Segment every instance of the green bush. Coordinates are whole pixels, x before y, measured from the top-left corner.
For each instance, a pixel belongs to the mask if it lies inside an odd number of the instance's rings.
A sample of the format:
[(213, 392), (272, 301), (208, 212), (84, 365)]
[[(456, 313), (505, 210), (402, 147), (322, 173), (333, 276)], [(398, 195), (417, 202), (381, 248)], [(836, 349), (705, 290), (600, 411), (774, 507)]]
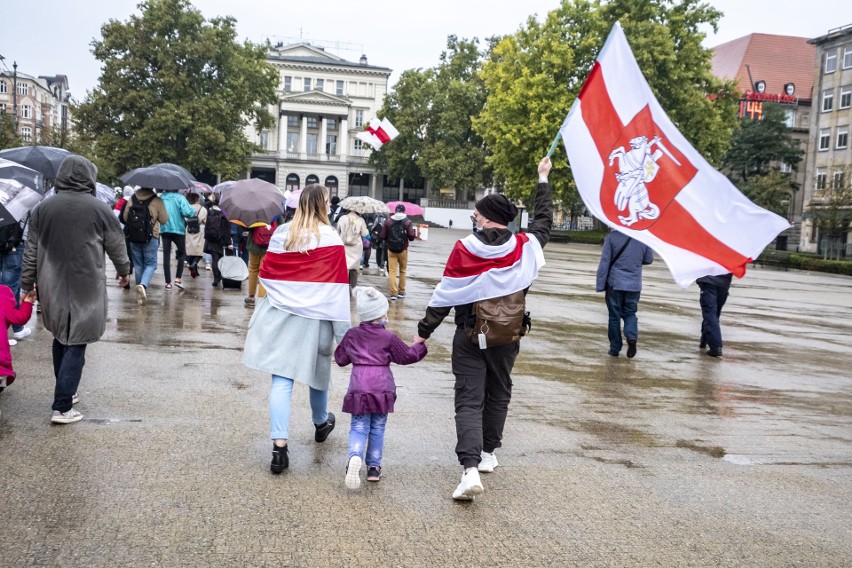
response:
[(601, 245), (607, 233), (604, 231), (587, 231), (565, 230), (553, 230), (551, 234), (551, 240), (554, 242), (592, 244)]
[(837, 274), (852, 276), (852, 260), (824, 260), (821, 256), (814, 254), (792, 252), (767, 249), (758, 258), (756, 262), (769, 266), (774, 266), (804, 270)]

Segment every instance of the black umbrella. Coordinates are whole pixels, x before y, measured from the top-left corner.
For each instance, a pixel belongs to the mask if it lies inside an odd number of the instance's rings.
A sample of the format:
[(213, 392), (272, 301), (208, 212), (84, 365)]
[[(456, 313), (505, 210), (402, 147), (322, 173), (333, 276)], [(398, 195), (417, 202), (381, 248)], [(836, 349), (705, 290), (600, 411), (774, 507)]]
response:
[(0, 179), (12, 179), (26, 186), (43, 194), (42, 174), (37, 171), (10, 160), (6, 159), (0, 158)]
[(21, 146), (23, 147), (11, 148), (0, 151), (0, 158), (8, 159), (35, 170), (41, 173), (46, 179), (55, 179), (61, 163), (65, 158), (75, 154), (65, 149), (46, 146)]
[(179, 165), (172, 163), (165, 162), (167, 163), (160, 163), (151, 165), (150, 167), (160, 167), (180, 172), (190, 179), (192, 181), (196, 181), (196, 178), (185, 168)]
[(35, 205), (40, 202), (43, 198), (41, 194), (26, 186), (18, 182), (6, 179), (8, 180), (0, 180), (0, 226), (9, 225), (16, 222), (20, 222)]
[(182, 173), (174, 169), (165, 167), (160, 165), (134, 169), (122, 175), (119, 179), (130, 185), (137, 185), (141, 187), (158, 189), (163, 190), (176, 190), (188, 188), (193, 186), (192, 180)]

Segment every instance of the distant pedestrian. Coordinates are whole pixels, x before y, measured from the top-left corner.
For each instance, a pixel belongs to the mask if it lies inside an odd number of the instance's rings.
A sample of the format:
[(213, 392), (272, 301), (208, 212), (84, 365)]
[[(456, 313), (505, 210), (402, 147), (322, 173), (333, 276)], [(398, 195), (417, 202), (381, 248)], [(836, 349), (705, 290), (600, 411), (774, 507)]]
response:
[(638, 336), (638, 319), (636, 314), (642, 286), (642, 266), (653, 263), (653, 252), (648, 246), (617, 231), (612, 230), (605, 238), (597, 273), (596, 292), (605, 292), (605, 300), (608, 310), (608, 336), (610, 344), (609, 355), (618, 356), (623, 346), (621, 324), (622, 319), (624, 323), (624, 336), (628, 342), (627, 357), (632, 358), (636, 355)]
[(404, 205), (398, 204), (393, 215), (383, 223), (380, 238), (384, 240), (387, 253), (387, 260), (390, 300), (395, 301), (399, 298), (406, 298), (406, 282), (409, 242), (416, 239), (416, 231), (411, 221), (407, 218)]
[(718, 358), (722, 358), (722, 348), (723, 344), (720, 323), (721, 313), (728, 297), (733, 275), (730, 273), (720, 275), (709, 275), (696, 279), (700, 289), (700, 304), (702, 312), (702, 320), (700, 341), (699, 345), (701, 349), (708, 347), (707, 355)]
[(357, 284), (363, 251), (363, 238), (369, 234), (367, 226), (363, 218), (356, 211), (348, 211), (339, 218), (337, 225), (337, 231), (341, 238), (346, 251), (346, 256), (350, 288), (354, 288)]
[(106, 330), (107, 296), (104, 269), (104, 254), (109, 257), (120, 277), (119, 286), (127, 284), (130, 265), (121, 228), (110, 207), (95, 197), (97, 168), (88, 160), (73, 154), (62, 162), (55, 180), (56, 195), (42, 202), (32, 213), (28, 245), (25, 255), (20, 287), (28, 293), (37, 287), (44, 327), (54, 335), (52, 350), (56, 383), (51, 421), (60, 425), (82, 420), (82, 414), (72, 408), (81, 378), (87, 344), (98, 341)]
[(135, 279), (136, 300), (139, 305), (145, 305), (148, 299), (147, 291), (157, 266), (157, 254), (159, 246), (160, 225), (168, 221), (168, 214), (161, 198), (151, 188), (139, 188), (126, 203), (121, 218), (124, 224), (124, 233), (130, 244), (131, 257), (134, 265)]
[(196, 212), (190, 205), (186, 198), (176, 191), (166, 191), (161, 197), (165, 205), (168, 215), (168, 221), (161, 226), (160, 233), (162, 241), (163, 267), (165, 282), (164, 288), (168, 290), (172, 289), (171, 270), (171, 264), (170, 260), (172, 243), (175, 247), (177, 264), (174, 282), (175, 287), (183, 289), (182, 276), (185, 262), (186, 252), (185, 236), (186, 232), (186, 219), (195, 216)]
[[(0, 319), (4, 328), (7, 329), (9, 325), (22, 325), (30, 319), (36, 295), (34, 291), (25, 294), (18, 305), (18, 301), (8, 286), (0, 285)], [(0, 392), (13, 383), (16, 377), (12, 364), (12, 356), (8, 337), (4, 340), (0, 339)]]
[(212, 287), (217, 287), (222, 279), (221, 273), (219, 267), (219, 261), (225, 254), (225, 250), (235, 250), (232, 241), (231, 225), (218, 205), (214, 203), (207, 212), (204, 234), (204, 247), (203, 252), (211, 255), (211, 262), (214, 279), (212, 283)]
[(396, 388), (390, 364), (410, 365), (423, 359), (427, 352), (425, 344), (419, 343), (409, 346), (390, 331), (385, 329), (387, 322), (388, 300), (375, 288), (356, 287), (355, 296), (360, 323), (359, 327), (349, 329), (335, 351), (335, 361), (340, 366), (353, 365), (348, 390), (344, 398), (342, 411), (352, 414), (349, 438), (349, 449), (345, 484), (348, 489), (357, 489), (360, 485), (360, 471), (362, 462), (366, 460), (368, 481), (377, 482), (381, 479), (384, 436), (388, 415), (393, 412), (396, 398)]
[(331, 376), (331, 358), (334, 340), (341, 341), (350, 324), (350, 296), (347, 284), (345, 251), (339, 236), (328, 222), (328, 188), (318, 184), (310, 184), (302, 191), (293, 220), (276, 229), (260, 268), (260, 279), (268, 294), (258, 301), (247, 333), (243, 361), (246, 366), (272, 375), (269, 403), (272, 447), (271, 471), (277, 475), (289, 466), (288, 442), (291, 401), (294, 381), (308, 386), (315, 442), (323, 443), (335, 427), (335, 416), (327, 410)]
[(204, 230), (207, 219), (207, 209), (203, 207), (200, 201), (200, 196), (196, 193), (188, 193), (187, 200), (194, 211), (195, 215), (186, 219), (186, 233), (185, 240), (187, 268), (192, 278), (197, 278), (198, 274), (198, 266), (204, 254)]
[(260, 266), (267, 251), (271, 238), (279, 224), (283, 219), (283, 213), (272, 219), (270, 224), (250, 229), (250, 236), (248, 242), (249, 259), (248, 268), (249, 273), (248, 280), (248, 295), (244, 301), (245, 308), (254, 308), (256, 303), (256, 296), (261, 297), (265, 297), (265, 290), (259, 282), (259, 272)]

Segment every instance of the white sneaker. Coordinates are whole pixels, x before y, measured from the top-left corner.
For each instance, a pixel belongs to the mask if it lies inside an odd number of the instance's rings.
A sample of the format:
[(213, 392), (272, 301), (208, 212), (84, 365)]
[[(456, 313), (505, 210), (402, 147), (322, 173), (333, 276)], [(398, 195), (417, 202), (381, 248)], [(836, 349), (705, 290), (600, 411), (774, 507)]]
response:
[(13, 346), (17, 345), (17, 340), (10, 338), (8, 341), (9, 346)]
[(21, 331), (15, 332), (13, 334), (13, 338), (17, 340), (23, 339), (31, 335), (32, 333), (32, 329), (27, 327), (24, 327)]
[(135, 287), (137, 304), (142, 305), (146, 305), (147, 301), (147, 295), (145, 287), (140, 284)]
[(469, 468), (463, 475), (459, 484), (453, 493), (453, 499), (458, 500), (472, 501), (477, 495), (481, 494), (484, 490), (479, 473), (476, 468)]
[(72, 405), (76, 405), (79, 401), (79, 397), (78, 393), (75, 392), (72, 396)]
[(83, 415), (79, 412), (72, 408), (68, 411), (63, 413), (58, 411), (54, 410), (51, 418), (51, 423), (62, 424), (67, 424), (77, 422), (83, 419)]
[(345, 486), (349, 489), (358, 489), (361, 483), (360, 476), (360, 471), (362, 463), (362, 458), (358, 455), (350, 457), (348, 464), (345, 479)]
[(492, 473), (499, 464), (496, 457), (494, 453), (489, 453), (482, 451), (481, 454), (481, 460), (477, 468), (479, 472), (483, 472)]

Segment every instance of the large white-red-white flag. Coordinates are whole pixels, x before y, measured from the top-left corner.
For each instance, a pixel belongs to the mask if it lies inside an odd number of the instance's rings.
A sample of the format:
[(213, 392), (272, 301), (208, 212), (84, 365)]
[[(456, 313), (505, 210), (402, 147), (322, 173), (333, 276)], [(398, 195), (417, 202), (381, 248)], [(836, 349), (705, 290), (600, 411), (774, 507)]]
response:
[(390, 122), (387, 118), (380, 120), (375, 116), (366, 127), (364, 131), (356, 134), (356, 138), (361, 140), (371, 145), (375, 150), (379, 150), (383, 145), (397, 137), (399, 133), (395, 127)]
[(259, 270), (259, 278), (267, 293), (268, 301), (277, 308), (306, 318), (336, 321), (350, 321), (350, 298), (348, 273), (344, 246), (338, 234), (329, 226), (320, 226), (320, 238), (318, 242), (313, 235), (305, 252), (292, 252), (285, 250), (284, 244), (289, 233), (290, 224), (279, 227), (273, 235)]
[(685, 287), (702, 275), (731, 273), (742, 278), (749, 262), (789, 224), (783, 218), (752, 203), (723, 175), (712, 167), (689, 143), (664, 112), (639, 69), (620, 24), (616, 23), (560, 130), (578, 189), (589, 211), (609, 226), (648, 245), (663, 258), (678, 285)]

